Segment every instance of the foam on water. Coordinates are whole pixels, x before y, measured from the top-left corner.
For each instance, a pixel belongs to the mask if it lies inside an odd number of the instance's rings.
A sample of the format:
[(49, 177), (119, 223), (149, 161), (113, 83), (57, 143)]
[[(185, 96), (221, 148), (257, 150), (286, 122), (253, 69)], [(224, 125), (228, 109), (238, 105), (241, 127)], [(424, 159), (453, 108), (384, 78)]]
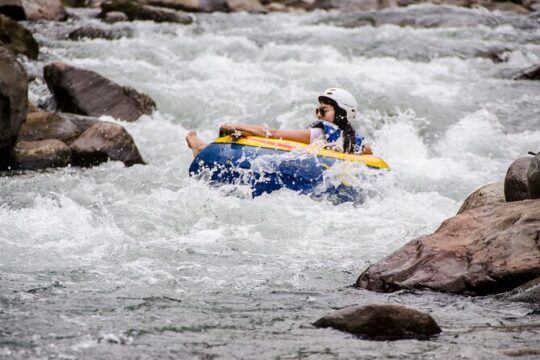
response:
[[(0, 313), (8, 338), (17, 345), (0, 345), (1, 353), (16, 357), (38, 356), (95, 357), (144, 356), (201, 357), (219, 354), (227, 358), (256, 358), (262, 351), (270, 357), (302, 357), (305, 350), (315, 358), (382, 356), (499, 356), (508, 349), (539, 343), (533, 331), (514, 331), (510, 340), (505, 330), (485, 328), (485, 322), (521, 325), (530, 310), (526, 305), (501, 303), (492, 298), (473, 300), (439, 294), (378, 294), (347, 288), (366, 267), (414, 238), (432, 231), (446, 218), (453, 215), (467, 194), (485, 183), (502, 179), (509, 162), (538, 146), (540, 124), (537, 116), (538, 85), (501, 79), (501, 74), (534, 63), (540, 54), (535, 32), (509, 26), (417, 29), (392, 26), (347, 28), (317, 22), (328, 15), (320, 12), (305, 15), (275, 14), (267, 16), (240, 14), (201, 15), (191, 27), (143, 22), (111, 25), (112, 29), (130, 36), (112, 41), (97, 40), (73, 42), (50, 36), (52, 25), (43, 25), (43, 62), (30, 67), (38, 73), (46, 61), (60, 60), (95, 71), (153, 96), (160, 110), (133, 123), (121, 123), (132, 134), (147, 164), (124, 168), (120, 163), (108, 163), (92, 169), (58, 169), (0, 178), (0, 238), (2, 285), (0, 300), (8, 309)], [(326, 181), (331, 184), (343, 178), (368, 192), (364, 202), (338, 204), (284, 190), (251, 199), (250, 189), (242, 186), (212, 187), (187, 175), (192, 156), (183, 139), (189, 129), (196, 129), (203, 140), (212, 141), (221, 122), (255, 122), (281, 128), (304, 128), (313, 120), (318, 92), (337, 84), (352, 91), (362, 105), (357, 127), (393, 171), (383, 175), (353, 176), (355, 169), (345, 165), (328, 173)], [(432, 311), (449, 334), (432, 341), (374, 344), (330, 331), (312, 329), (309, 324), (335, 307), (368, 302), (397, 302)], [(510, 37), (515, 40), (509, 63), (497, 65), (473, 57), (473, 52), (504, 44)], [(46, 102), (48, 94), (43, 83), (31, 84), (31, 100)]]

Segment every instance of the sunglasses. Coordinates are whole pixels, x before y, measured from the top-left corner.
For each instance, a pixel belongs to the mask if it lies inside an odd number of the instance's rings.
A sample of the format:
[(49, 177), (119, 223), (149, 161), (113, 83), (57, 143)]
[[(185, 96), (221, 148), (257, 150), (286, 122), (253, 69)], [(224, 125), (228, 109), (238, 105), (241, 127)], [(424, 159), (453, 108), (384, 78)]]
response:
[(325, 116), (327, 109), (326, 111), (323, 107), (319, 107), (315, 109), (316, 114), (320, 114), (323, 118)]

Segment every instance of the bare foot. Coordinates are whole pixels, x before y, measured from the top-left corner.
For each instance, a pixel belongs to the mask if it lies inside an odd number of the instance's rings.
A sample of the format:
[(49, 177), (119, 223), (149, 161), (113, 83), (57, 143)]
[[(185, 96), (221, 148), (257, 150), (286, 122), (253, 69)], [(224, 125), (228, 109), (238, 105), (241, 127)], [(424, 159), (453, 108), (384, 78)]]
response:
[(198, 137), (196, 132), (194, 131), (189, 131), (187, 135), (186, 136), (186, 141), (188, 145), (191, 149), (194, 157), (196, 157), (206, 146), (206, 144)]

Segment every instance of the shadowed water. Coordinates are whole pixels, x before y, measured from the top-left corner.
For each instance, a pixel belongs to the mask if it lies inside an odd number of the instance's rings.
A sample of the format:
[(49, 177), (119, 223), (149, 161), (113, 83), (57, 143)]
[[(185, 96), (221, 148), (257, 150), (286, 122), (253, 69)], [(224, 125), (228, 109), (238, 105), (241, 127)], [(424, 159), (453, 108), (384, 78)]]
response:
[[(331, 13), (253, 15), (241, 14), (200, 15), (192, 26), (140, 22), (103, 25), (126, 37), (115, 40), (64, 41), (64, 34), (82, 24), (100, 24), (80, 10), (80, 19), (66, 24), (31, 24), (41, 44), (40, 62), (26, 65), (30, 73), (40, 74), (43, 65), (55, 59), (95, 71), (151, 95), (160, 110), (133, 123), (124, 123), (149, 165), (126, 168), (115, 161), (90, 169), (69, 168), (25, 173), (0, 179), (0, 356), (7, 358), (278, 358), (282, 359), (393, 358), (499, 358), (510, 355), (537, 356), (540, 346), (538, 309), (532, 305), (425, 292), (374, 293), (349, 287), (365, 268), (417, 236), (434, 231), (444, 219), (453, 215), (469, 192), (486, 183), (502, 179), (511, 160), (538, 148), (540, 84), (510, 80), (512, 74), (540, 61), (540, 32), (536, 18), (476, 10), (420, 7), (392, 11), (392, 16), (410, 18), (420, 11), (429, 23), (445, 22), (439, 27), (401, 27), (389, 24), (351, 26), (354, 16)], [(220, 123), (228, 121), (265, 123), (280, 128), (303, 128), (313, 120), (318, 92), (337, 84), (356, 95), (362, 109), (356, 127), (393, 170), (386, 177), (365, 180), (371, 195), (361, 204), (334, 204), (285, 190), (255, 198), (243, 187), (213, 188), (188, 176), (191, 153), (183, 141), (188, 129), (195, 129), (206, 142), (214, 139)], [(398, 302), (431, 313), (444, 333), (428, 341), (371, 342), (329, 329), (314, 329), (312, 322), (343, 305)], [(31, 101), (52, 107), (46, 87), (40, 80), (31, 84)], [(507, 62), (495, 63), (480, 54), (495, 48), (506, 49)]]

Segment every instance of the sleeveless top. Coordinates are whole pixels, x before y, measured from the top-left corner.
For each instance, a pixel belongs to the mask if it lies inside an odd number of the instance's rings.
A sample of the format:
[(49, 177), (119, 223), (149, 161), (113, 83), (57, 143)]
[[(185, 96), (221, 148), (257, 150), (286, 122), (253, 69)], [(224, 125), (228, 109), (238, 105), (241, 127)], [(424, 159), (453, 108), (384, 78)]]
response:
[[(331, 144), (335, 144), (337, 140), (341, 138), (342, 134), (342, 130), (338, 128), (338, 126), (330, 122), (325, 121), (321, 120), (317, 120), (312, 124), (310, 125), (311, 133), (310, 143), (311, 143), (321, 138), (325, 139), (327, 143)], [(355, 136), (354, 153), (360, 153), (362, 150), (363, 141), (363, 137), (357, 132), (355, 132)]]

